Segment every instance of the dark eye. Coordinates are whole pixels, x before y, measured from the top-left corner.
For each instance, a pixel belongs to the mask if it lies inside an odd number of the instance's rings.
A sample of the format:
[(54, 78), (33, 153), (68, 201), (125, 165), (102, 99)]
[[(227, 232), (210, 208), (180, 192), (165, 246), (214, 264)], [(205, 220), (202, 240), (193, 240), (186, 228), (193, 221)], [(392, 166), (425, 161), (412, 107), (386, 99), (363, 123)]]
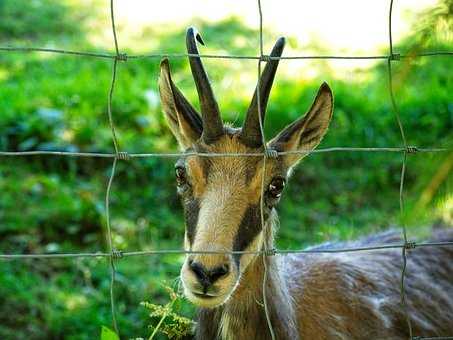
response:
[(181, 167), (176, 167), (175, 170), (176, 181), (178, 186), (180, 186), (186, 184), (187, 180), (187, 178), (185, 168)]
[(269, 185), (268, 189), (268, 193), (271, 197), (276, 199), (280, 198), (280, 197), (285, 186), (285, 182), (284, 178), (278, 177), (273, 179)]

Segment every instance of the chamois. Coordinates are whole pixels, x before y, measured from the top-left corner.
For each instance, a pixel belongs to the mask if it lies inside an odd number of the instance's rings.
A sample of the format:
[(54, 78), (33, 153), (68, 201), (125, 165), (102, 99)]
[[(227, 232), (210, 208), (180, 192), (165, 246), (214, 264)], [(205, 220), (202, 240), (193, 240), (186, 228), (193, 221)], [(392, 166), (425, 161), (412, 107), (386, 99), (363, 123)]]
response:
[[(190, 65), (200, 102), (201, 116), (172, 81), (168, 59), (163, 59), (160, 67), (159, 88), (163, 109), (170, 128), (183, 152), (192, 152), (190, 156), (182, 156), (175, 164), (177, 191), (184, 207), (185, 229), (184, 246), (186, 250), (219, 252), (214, 254), (188, 254), (180, 272), (185, 296), (199, 308), (196, 337), (203, 340), (220, 339), (250, 340), (271, 338), (263, 305), (262, 285), (264, 272), (264, 263), (260, 254), (231, 254), (232, 251), (258, 251), (273, 248), (273, 233), (264, 234), (261, 222), (261, 182), (264, 175), (263, 214), (266, 228), (275, 231), (277, 219), (276, 207), (292, 169), (301, 159), (318, 145), (326, 132), (333, 113), (333, 93), (326, 83), (322, 84), (314, 101), (307, 113), (289, 125), (267, 144), (267, 148), (278, 151), (304, 151), (304, 153), (288, 153), (267, 159), (263, 175), (263, 157), (202, 157), (202, 153), (263, 153), (265, 149), (261, 133), (259, 111), (263, 122), (270, 91), (279, 62), (278, 58), (268, 60), (252, 99), (242, 129), (223, 124), (218, 106), (198, 51), (197, 42), (204, 43), (195, 28), (188, 28), (186, 41)], [(270, 320), (277, 339), (407, 339), (409, 335), (404, 308), (400, 302), (401, 248), (357, 253), (323, 254), (305, 254), (265, 257), (268, 273), (266, 292)], [(422, 247), (410, 251), (406, 283), (407, 305), (415, 336), (453, 336), (453, 247)], [(359, 241), (353, 245), (400, 242), (399, 234), (391, 231)], [(280, 37), (273, 48), (270, 57), (281, 57), (286, 39)], [(432, 234), (432, 240), (453, 240), (451, 229)]]

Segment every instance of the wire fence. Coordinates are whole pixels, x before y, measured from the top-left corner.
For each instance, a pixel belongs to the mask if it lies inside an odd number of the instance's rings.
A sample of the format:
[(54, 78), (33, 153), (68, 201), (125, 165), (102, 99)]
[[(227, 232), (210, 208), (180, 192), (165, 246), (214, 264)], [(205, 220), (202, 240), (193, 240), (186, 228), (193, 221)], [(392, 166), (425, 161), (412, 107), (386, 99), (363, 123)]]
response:
[[(402, 154), (399, 193), (399, 203), (401, 216), (404, 212), (404, 183), (407, 166), (407, 158), (410, 153), (427, 153), (450, 152), (453, 148), (424, 148), (408, 145), (395, 97), (393, 81), (392, 63), (407, 58), (440, 57), (453, 57), (453, 51), (434, 51), (410, 54), (395, 53), (393, 45), (392, 28), (392, 17), (394, 0), (390, 0), (388, 16), (388, 32), (389, 42), (387, 55), (361, 56), (348, 56), (326, 55), (274, 57), (264, 54), (263, 47), (263, 14), (261, 1), (257, 0), (257, 8), (259, 16), (259, 42), (260, 56), (200, 54), (179, 53), (175, 54), (154, 54), (130, 55), (121, 52), (118, 42), (115, 21), (114, 0), (110, 0), (110, 17), (115, 53), (77, 51), (49, 48), (0, 46), (0, 52), (18, 52), (23, 53), (32, 52), (62, 54), (82, 57), (112, 59), (112, 77), (108, 91), (107, 114), (115, 153), (95, 153), (48, 151), (28, 151), (18, 152), (0, 151), (0, 157), (21, 157), (38, 155), (55, 156), (105, 158), (112, 158), (113, 161), (105, 195), (105, 210), (108, 252), (78, 253), (24, 254), (0, 254), (0, 259), (8, 260), (105, 257), (109, 260), (110, 274), (110, 301), (113, 327), (119, 336), (120, 332), (117, 324), (114, 289), (116, 272), (115, 261), (124, 257), (144, 256), (162, 254), (251, 254), (262, 255), (265, 270), (263, 280), (263, 300), (267, 323), (272, 339), (275, 339), (274, 329), (270, 319), (267, 303), (266, 285), (267, 275), (267, 256), (301, 253), (310, 254), (358, 252), (391, 249), (400, 249), (403, 262), (400, 279), (400, 299), (405, 312), (410, 339), (453, 339), (453, 336), (435, 337), (414, 336), (405, 288), (406, 271), (408, 250), (423, 247), (432, 247), (453, 246), (453, 242), (415, 242), (408, 239), (406, 225), (402, 222), (403, 243), (387, 244), (365, 247), (326, 249), (301, 249), (289, 250), (267, 249), (265, 244), (261, 251), (193, 251), (178, 249), (135, 251), (124, 252), (113, 247), (110, 213), (110, 197), (112, 184), (114, 180), (118, 161), (152, 157), (165, 158), (179, 158), (182, 153), (129, 153), (121, 149), (117, 137), (112, 111), (112, 103), (117, 75), (118, 63), (136, 59), (153, 58), (178, 58), (195, 57), (219, 59), (242, 59), (257, 60), (258, 88), (261, 74), (261, 63), (271, 60), (334, 59), (362, 60), (366, 59), (387, 60), (388, 87), (391, 106), (400, 131), (403, 147), (337, 147), (273, 153), (269, 149), (256, 153), (202, 153), (194, 152), (184, 153), (185, 156), (214, 157), (263, 157), (263, 171), (266, 165), (266, 158), (278, 155), (341, 152), (390, 152)], [(259, 96), (261, 91), (257, 91), (258, 115), (263, 144), (266, 148), (266, 141), (263, 126)], [(265, 236), (269, 231), (264, 222), (263, 209), (261, 209), (261, 222)], [(261, 185), (261, 206), (263, 208), (264, 170)]]

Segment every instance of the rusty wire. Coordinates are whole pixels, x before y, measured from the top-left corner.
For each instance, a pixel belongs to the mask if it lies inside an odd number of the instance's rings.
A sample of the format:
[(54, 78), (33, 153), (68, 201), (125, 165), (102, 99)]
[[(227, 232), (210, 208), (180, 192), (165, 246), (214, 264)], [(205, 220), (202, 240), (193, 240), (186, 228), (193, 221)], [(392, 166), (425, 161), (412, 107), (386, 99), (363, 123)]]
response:
[[(252, 251), (192, 251), (176, 249), (167, 250), (122, 251), (114, 249), (110, 219), (110, 196), (118, 160), (153, 157), (172, 158), (180, 157), (181, 153), (130, 153), (120, 150), (112, 113), (113, 96), (117, 74), (118, 62), (149, 58), (179, 58), (194, 57), (220, 59), (245, 59), (258, 61), (258, 89), (260, 85), (261, 65), (262, 61), (277, 60), (328, 59), (367, 60), (387, 60), (388, 87), (391, 106), (399, 128), (403, 145), (402, 147), (340, 147), (322, 148), (310, 151), (273, 152), (273, 156), (289, 154), (310, 154), (334, 152), (395, 152), (403, 154), (399, 190), (399, 202), (401, 218), (404, 213), (404, 183), (407, 166), (407, 156), (411, 153), (427, 153), (451, 151), (453, 148), (425, 148), (408, 145), (395, 97), (393, 81), (392, 62), (407, 58), (418, 58), (442, 56), (453, 57), (453, 51), (431, 51), (412, 54), (404, 54), (394, 53), (392, 34), (392, 17), (394, 0), (390, 0), (388, 20), (389, 48), (389, 55), (356, 56), (320, 55), (272, 57), (263, 53), (263, 14), (261, 1), (257, 0), (259, 19), (259, 56), (245, 55), (170, 53), (132, 54), (121, 53), (119, 46), (115, 22), (114, 0), (110, 0), (110, 17), (115, 53), (82, 51), (48, 48), (12, 46), (0, 46), (0, 52), (36, 53), (48, 53), (113, 60), (112, 67), (112, 77), (108, 93), (107, 105), (107, 114), (115, 153), (64, 152), (60, 151), (0, 151), (0, 156), (6, 157), (33, 156), (37, 155), (104, 158), (113, 158), (111, 170), (107, 185), (105, 197), (105, 212), (108, 252), (77, 253), (25, 254), (0, 254), (0, 259), (11, 260), (64, 258), (86, 258), (103, 257), (109, 259), (110, 271), (110, 301), (113, 327), (118, 335), (120, 334), (116, 317), (114, 290), (116, 269), (115, 260), (125, 257), (143, 256), (161, 254), (249, 254), (263, 255), (264, 273), (262, 286), (263, 294), (263, 303), (267, 322), (272, 339), (276, 339), (270, 319), (266, 295), (267, 264), (266, 256), (300, 253), (314, 254), (356, 252), (389, 249), (401, 249), (403, 263), (401, 272), (400, 289), (400, 299), (406, 315), (410, 339), (453, 339), (453, 337), (433, 337), (413, 336), (413, 332), (405, 289), (405, 282), (407, 259), (407, 250), (419, 247), (453, 246), (453, 242), (416, 242), (408, 240), (406, 226), (403, 220), (402, 227), (403, 243), (351, 248), (287, 250), (277, 249), (268, 249), (265, 241), (262, 250)], [(259, 121), (264, 151), (257, 153), (203, 153), (191, 152), (183, 155), (188, 156), (213, 157), (263, 157), (263, 174), (261, 186), (262, 193), (264, 189), (264, 176), (267, 158), (270, 154), (266, 147), (266, 142), (261, 114), (260, 91), (258, 90), (257, 95)], [(261, 222), (265, 236), (269, 232), (264, 221), (262, 195), (261, 196)]]

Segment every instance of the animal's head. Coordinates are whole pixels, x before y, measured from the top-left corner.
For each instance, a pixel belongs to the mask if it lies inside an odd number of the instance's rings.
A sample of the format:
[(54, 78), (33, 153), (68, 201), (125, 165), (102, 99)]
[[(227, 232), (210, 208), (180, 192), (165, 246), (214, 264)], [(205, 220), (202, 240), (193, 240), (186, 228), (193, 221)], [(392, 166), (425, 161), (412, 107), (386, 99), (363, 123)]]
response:
[[(263, 161), (263, 157), (207, 157), (193, 156), (182, 156), (175, 164), (177, 190), (185, 210), (185, 250), (222, 252), (262, 250), (264, 241), (260, 207)], [(223, 124), (218, 106), (200, 58), (192, 56), (189, 60), (200, 101), (201, 116), (192, 106), (172, 81), (168, 60), (164, 59), (161, 63), (159, 86), (162, 105), (169, 125), (181, 148), (186, 152), (194, 151), (198, 153), (263, 153), (263, 148), (258, 105), (258, 90), (263, 122), (269, 95), (278, 64), (278, 59), (267, 61), (249, 108), (242, 128), (233, 128)], [(332, 116), (333, 100), (331, 89), (324, 83), (307, 113), (289, 125), (268, 143), (268, 148), (281, 152), (286, 151), (290, 153), (267, 159), (264, 177), (263, 214), (266, 224), (276, 217), (275, 210), (292, 167), (306, 154), (317, 146), (325, 134)], [(189, 300), (202, 307), (215, 307), (225, 302), (233, 293), (241, 277), (258, 255), (254, 254), (189, 254), (180, 272), (185, 293)], [(189, 54), (198, 54), (196, 40), (202, 43), (201, 38), (192, 27), (187, 30), (187, 48)], [(270, 55), (274, 57), (282, 56), (285, 40), (281, 37), (276, 43)], [(291, 153), (293, 151), (303, 151), (304, 153)]]

